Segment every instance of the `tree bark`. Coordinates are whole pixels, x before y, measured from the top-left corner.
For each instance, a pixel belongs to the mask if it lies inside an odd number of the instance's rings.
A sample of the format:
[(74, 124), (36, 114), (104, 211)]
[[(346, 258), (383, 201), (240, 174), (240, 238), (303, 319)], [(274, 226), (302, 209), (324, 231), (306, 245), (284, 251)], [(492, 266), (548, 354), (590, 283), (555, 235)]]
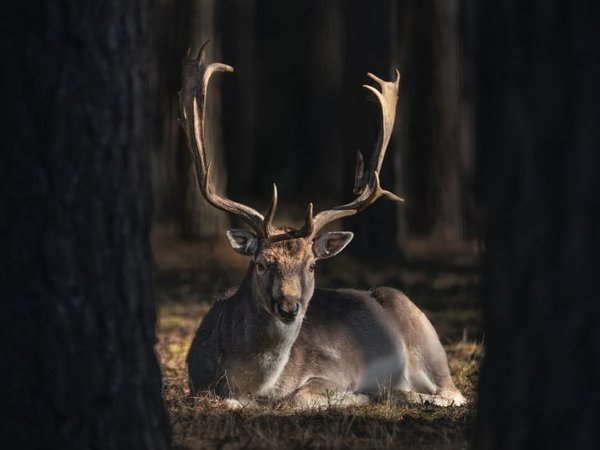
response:
[(0, 233), (2, 244), (0, 333), (2, 345), (2, 404), (10, 419), (3, 419), (1, 442), (9, 448), (42, 448), (161, 449), (169, 447), (167, 417), (161, 396), (160, 372), (154, 351), (155, 333), (155, 306), (152, 288), (152, 267), (149, 243), (150, 193), (146, 147), (148, 132), (148, 3), (142, 0), (124, 2), (113, 0), (98, 4), (77, 1), (23, 2), (5, 10), (0, 29), (3, 60), (3, 119), (1, 173)]
[(477, 108), (478, 151), (485, 173), (484, 184), (489, 209), (487, 279), (484, 297), (486, 356), (481, 375), (477, 447), (497, 449), (556, 448), (567, 449), (597, 448), (600, 443), (600, 389), (600, 288), (598, 282), (598, 262), (600, 258), (600, 87), (600, 59), (597, 46), (600, 39), (600, 8), (597, 2), (555, 0), (539, 3), (512, 0), (484, 4), (472, 26), (476, 26), (479, 97)]

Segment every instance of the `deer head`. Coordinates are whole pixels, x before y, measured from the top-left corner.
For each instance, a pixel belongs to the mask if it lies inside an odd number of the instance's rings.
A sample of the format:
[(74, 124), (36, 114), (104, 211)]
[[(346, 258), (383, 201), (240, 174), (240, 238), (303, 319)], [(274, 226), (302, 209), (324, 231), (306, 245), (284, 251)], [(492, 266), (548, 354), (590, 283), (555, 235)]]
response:
[(252, 208), (218, 195), (214, 190), (210, 175), (210, 164), (207, 160), (204, 141), (205, 106), (209, 80), (214, 72), (233, 72), (233, 67), (219, 63), (205, 64), (204, 59), (205, 44), (195, 58), (188, 53), (182, 68), (183, 85), (179, 94), (181, 121), (195, 165), (199, 186), (206, 200), (215, 207), (238, 216), (253, 230), (229, 229), (227, 236), (232, 247), (235, 251), (252, 259), (250, 269), (250, 280), (253, 298), (257, 299), (261, 307), (283, 323), (292, 323), (303, 317), (314, 290), (314, 273), (316, 261), (334, 256), (344, 249), (354, 236), (351, 232), (321, 232), (324, 226), (338, 219), (356, 214), (365, 209), (381, 197), (397, 201), (404, 201), (392, 193), (381, 188), (379, 175), (394, 123), (400, 75), (395, 71), (395, 80), (391, 82), (384, 81), (369, 72), (369, 77), (376, 82), (380, 90), (368, 85), (364, 85), (376, 98), (381, 108), (381, 126), (368, 169), (365, 170), (363, 156), (358, 151), (353, 192), (358, 196), (351, 202), (313, 215), (312, 203), (308, 205), (303, 226), (297, 229), (288, 227), (282, 228), (272, 225), (278, 202), (277, 187), (273, 185), (272, 201), (264, 216)]

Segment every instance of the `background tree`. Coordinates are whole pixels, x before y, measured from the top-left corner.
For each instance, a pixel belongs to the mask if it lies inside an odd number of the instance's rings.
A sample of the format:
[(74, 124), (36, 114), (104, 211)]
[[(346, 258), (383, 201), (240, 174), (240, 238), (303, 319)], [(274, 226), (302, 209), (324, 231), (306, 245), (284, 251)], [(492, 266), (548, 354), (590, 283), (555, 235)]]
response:
[(155, 221), (172, 221), (176, 219), (180, 228), (183, 214), (187, 173), (184, 174), (184, 181), (180, 181), (182, 168), (185, 163), (186, 152), (185, 140), (178, 125), (179, 107), (177, 93), (181, 85), (181, 64), (186, 48), (190, 47), (190, 19), (192, 8), (192, 0), (161, 0), (154, 3), (152, 22), (154, 32), (150, 34), (154, 56), (152, 60), (154, 64), (152, 72), (156, 87), (156, 96), (154, 102), (154, 131), (151, 135), (154, 140), (151, 147), (151, 161), (154, 215)]
[(169, 447), (167, 417), (161, 397), (160, 375), (155, 355), (155, 311), (149, 242), (150, 190), (146, 152), (149, 96), (148, 5), (144, 0), (124, 2), (113, 0), (99, 4), (72, 2), (24, 2), (5, 11), (0, 29), (3, 60), (3, 128), (2, 135), (0, 226), (3, 253), (0, 274), (3, 410), (10, 415), (2, 423), (2, 443), (11, 448), (128, 448), (161, 449)]
[(598, 52), (600, 9), (595, 2), (554, 0), (542, 3), (515, 1), (487, 3), (468, 15), (474, 18), (471, 30), (478, 67), (479, 99), (477, 107), (478, 153), (489, 212), (487, 278), (484, 296), (486, 355), (480, 383), (479, 447), (503, 449), (546, 448), (596, 448), (600, 439), (597, 425), (600, 421), (598, 381), (600, 377), (600, 290), (597, 278), (600, 255), (600, 151), (600, 57)]
[(465, 170), (470, 159), (470, 148), (466, 147), (465, 137), (469, 123), (465, 117), (465, 107), (462, 92), (461, 65), (462, 67), (459, 30), (459, 0), (435, 0), (432, 24), (433, 44), (432, 60), (434, 63), (431, 71), (433, 76), (431, 94), (434, 108), (431, 119), (431, 133), (433, 138), (432, 153), (430, 162), (432, 182), (430, 199), (426, 204), (431, 206), (433, 219), (431, 239), (448, 242), (461, 242), (464, 238), (464, 224), (465, 220), (464, 201)]
[[(182, 234), (184, 238), (212, 237), (228, 227), (229, 219), (225, 213), (211, 206), (202, 196), (198, 187), (197, 179), (191, 155), (183, 139), (179, 147), (181, 164), (178, 178), (183, 194), (183, 204), (180, 212), (181, 216)], [(207, 61), (221, 61), (221, 50), (220, 37), (217, 19), (217, 0), (191, 0), (189, 46), (196, 53), (201, 45), (210, 39), (210, 44), (206, 50)], [(207, 118), (206, 137), (207, 155), (211, 163), (211, 174), (218, 192), (224, 192), (227, 184), (227, 173), (224, 163), (224, 155), (221, 130), (221, 91), (219, 87), (220, 80), (215, 77), (215, 87), (211, 90), (206, 112)]]
[(257, 66), (258, 68), (256, 41), (257, 37), (256, 22), (258, 13), (255, 0), (222, 0), (217, 3), (218, 25), (223, 32), (221, 37), (223, 60), (234, 67), (235, 74), (226, 78), (222, 93), (223, 117), (221, 124), (226, 163), (230, 179), (236, 181), (229, 184), (228, 191), (234, 199), (249, 200), (248, 196), (255, 190), (254, 182), (256, 166), (260, 164), (256, 155), (256, 140), (258, 115), (257, 111), (260, 106), (261, 95), (258, 91)]
[(465, 239), (464, 225), (471, 225), (465, 209), (472, 193), (466, 190), (472, 157), (470, 141), (471, 125), (468, 113), (468, 103), (463, 94), (461, 41), (459, 25), (461, 3), (457, 1), (428, 1), (399, 1), (398, 14), (398, 55), (403, 72), (400, 105), (403, 116), (397, 133), (401, 158), (401, 180), (407, 201), (401, 211), (404, 221), (399, 223), (403, 247), (412, 238), (418, 238), (444, 245), (459, 243)]

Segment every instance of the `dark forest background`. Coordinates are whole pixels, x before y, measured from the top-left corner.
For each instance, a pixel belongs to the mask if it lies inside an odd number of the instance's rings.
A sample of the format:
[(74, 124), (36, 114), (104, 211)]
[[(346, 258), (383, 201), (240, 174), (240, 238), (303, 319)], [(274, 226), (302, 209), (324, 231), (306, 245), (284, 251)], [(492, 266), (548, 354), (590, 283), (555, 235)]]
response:
[[(310, 200), (319, 210), (350, 199), (356, 149), (368, 156), (378, 125), (378, 113), (361, 88), (369, 71), (388, 79), (396, 66), (402, 74), (396, 126), (384, 166), (382, 184), (408, 200), (402, 206), (381, 201), (366, 213), (345, 221), (344, 227), (358, 233), (348, 252), (371, 267), (427, 259), (440, 266), (447, 256), (471, 255), (471, 262), (483, 261), (482, 307), (485, 355), (476, 403), (462, 427), (469, 444), (479, 448), (599, 448), (600, 294), (598, 280), (600, 253), (600, 2), (587, 0), (469, 2), (457, 0), (302, 1), (250, 0), (143, 0), (90, 2), (33, 0), (11, 4), (0, 18), (0, 49), (2, 53), (0, 159), (0, 341), (3, 345), (2, 400), (10, 419), (2, 422), (0, 440), (12, 448), (169, 448), (170, 434), (155, 349), (157, 292), (150, 231), (164, 230), (187, 243), (219, 240), (232, 219), (207, 206), (199, 194), (177, 120), (180, 63), (188, 46), (196, 50), (209, 38), (208, 59), (234, 65), (236, 73), (217, 77), (209, 95), (208, 140), (217, 182), (230, 197), (264, 209), (274, 180), (280, 186), (280, 222), (296, 222)], [(340, 269), (355, 276), (344, 259)], [(434, 293), (439, 304), (448, 298)]]
[(402, 75), (396, 126), (384, 165), (381, 183), (408, 200), (400, 206), (381, 201), (370, 210), (368, 218), (360, 216), (346, 220), (346, 227), (359, 233), (349, 250), (356, 256), (382, 262), (414, 257), (423, 252), (423, 245), (451, 253), (476, 251), (482, 228), (482, 211), (474, 184), (473, 106), (467, 89), (470, 65), (463, 65), (462, 34), (465, 15), (458, 0), (350, 2), (341, 0), (290, 2), (267, 0), (180, 1), (164, 0), (157, 2), (152, 36), (156, 65), (156, 111), (152, 151), (152, 174), (156, 222), (174, 224), (184, 238), (206, 238), (222, 233), (232, 219), (208, 206), (199, 193), (187, 148), (177, 125), (178, 110), (176, 93), (180, 85), (180, 63), (188, 46), (195, 51), (209, 39), (207, 59), (233, 65), (235, 74), (217, 77), (209, 93), (208, 140), (217, 183), (230, 197), (264, 209), (270, 197), (271, 182), (277, 183), (283, 204), (278, 217), (280, 223), (300, 221), (307, 202), (312, 201), (318, 211), (351, 199), (356, 150), (360, 149), (368, 159), (379, 125), (379, 112), (362, 87), (368, 71), (390, 80), (396, 67)]

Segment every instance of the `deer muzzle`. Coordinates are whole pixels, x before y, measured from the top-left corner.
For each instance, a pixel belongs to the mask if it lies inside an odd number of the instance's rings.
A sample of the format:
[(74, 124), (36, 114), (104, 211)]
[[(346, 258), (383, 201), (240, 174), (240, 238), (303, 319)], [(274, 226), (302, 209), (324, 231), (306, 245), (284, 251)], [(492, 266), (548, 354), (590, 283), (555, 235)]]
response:
[(286, 323), (290, 323), (294, 322), (300, 311), (300, 303), (299, 298), (290, 296), (286, 296), (274, 301), (274, 312), (282, 321)]

